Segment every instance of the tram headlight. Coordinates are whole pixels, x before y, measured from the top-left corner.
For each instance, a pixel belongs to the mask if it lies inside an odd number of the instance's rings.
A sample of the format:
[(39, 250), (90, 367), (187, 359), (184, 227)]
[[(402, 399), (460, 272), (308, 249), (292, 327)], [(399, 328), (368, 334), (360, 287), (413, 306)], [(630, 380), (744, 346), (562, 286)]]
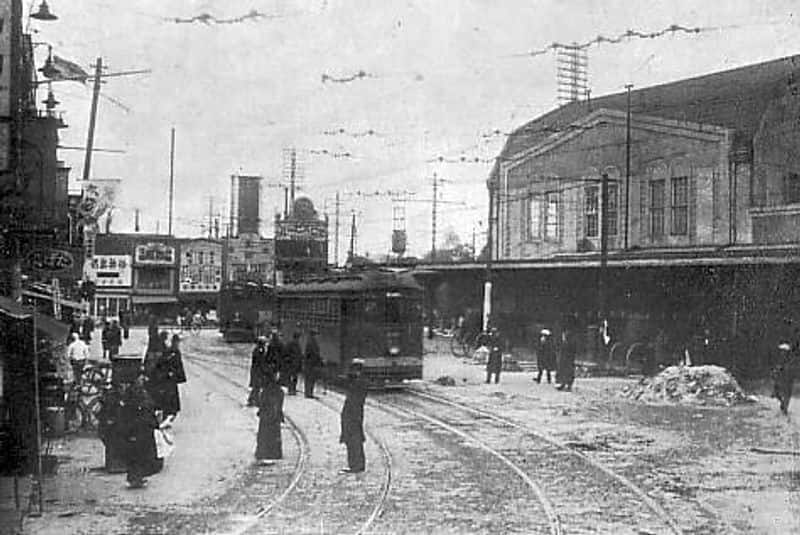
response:
[(400, 354), (400, 348), (396, 346), (390, 346), (388, 351), (389, 355), (395, 356)]

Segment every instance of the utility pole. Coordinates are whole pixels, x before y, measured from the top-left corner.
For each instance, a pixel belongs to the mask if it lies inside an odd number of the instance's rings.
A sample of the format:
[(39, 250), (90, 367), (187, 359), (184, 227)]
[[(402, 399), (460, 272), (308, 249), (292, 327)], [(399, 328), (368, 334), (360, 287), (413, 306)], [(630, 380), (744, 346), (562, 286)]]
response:
[(99, 97), (102, 72), (102, 58), (98, 57), (95, 66), (95, 72), (89, 122), (83, 173), (83, 180), (87, 182), (90, 178), (90, 172), (93, 149), (93, 142), (96, 120), (98, 101)]
[(435, 262), (436, 252), (436, 244), (437, 222), (437, 212), (438, 190), (438, 177), (434, 171), (433, 178), (433, 187), (432, 210), (432, 235), (431, 256), (431, 260)]
[(208, 223), (208, 239), (212, 238), (213, 213), (213, 196), (209, 196), (209, 200)]
[(335, 226), (334, 249), (334, 266), (338, 268), (339, 249), (340, 215), (340, 194), (337, 190), (335, 200)]
[(290, 209), (293, 210), (295, 197), (295, 188), (297, 161), (296, 150), (293, 148), (290, 155)]
[(626, 134), (626, 168), (625, 191), (625, 207), (624, 230), (624, 249), (627, 250), (629, 246), (629, 219), (630, 197), (630, 183), (631, 161), (631, 94), (632, 84), (626, 84), (627, 94)]
[(139, 219), (140, 215), (140, 211), (137, 207), (135, 210), (135, 232), (139, 233), (140, 229), (140, 223)]
[(603, 173), (601, 179), (601, 220), (600, 229), (601, 233), (600, 238), (600, 268), (598, 274), (598, 300), (599, 320), (604, 323), (607, 318), (607, 268), (608, 246), (608, 220), (607, 216), (608, 204), (608, 187), (609, 181), (608, 174)]
[(169, 212), (168, 231), (168, 235), (172, 236), (173, 226), (173, 215), (174, 193), (174, 160), (175, 138), (175, 129), (173, 126), (171, 129), (170, 156), (169, 187)]
[(355, 255), (356, 247), (356, 238), (357, 234), (356, 219), (356, 214), (353, 210), (352, 216), (351, 229), (349, 258), (351, 262)]
[(482, 325), (483, 330), (489, 329), (489, 323), (492, 311), (492, 274), (493, 242), (493, 234), (495, 226), (494, 221), (494, 213), (496, 209), (494, 189), (490, 181), (489, 186), (489, 208), (488, 221), (487, 244), (487, 255), (484, 288), (484, 295)]

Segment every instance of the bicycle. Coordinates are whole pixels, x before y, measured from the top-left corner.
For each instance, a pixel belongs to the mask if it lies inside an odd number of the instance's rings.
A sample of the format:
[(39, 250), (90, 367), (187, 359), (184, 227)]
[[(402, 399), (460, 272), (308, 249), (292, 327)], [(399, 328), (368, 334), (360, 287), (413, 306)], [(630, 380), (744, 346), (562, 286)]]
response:
[(471, 334), (462, 328), (457, 328), (450, 341), (450, 349), (454, 356), (459, 357), (464, 357), (469, 356), (472, 351), (477, 348), (477, 340), (480, 333)]

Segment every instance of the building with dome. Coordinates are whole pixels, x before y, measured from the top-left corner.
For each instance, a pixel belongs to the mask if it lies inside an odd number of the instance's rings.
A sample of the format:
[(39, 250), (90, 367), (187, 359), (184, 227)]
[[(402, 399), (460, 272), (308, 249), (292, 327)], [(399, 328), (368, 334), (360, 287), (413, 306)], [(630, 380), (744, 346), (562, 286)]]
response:
[(315, 208), (310, 198), (302, 196), (293, 201), (290, 213), (275, 216), (275, 267), (278, 281), (290, 281), (300, 279), (310, 274), (322, 272), (327, 268), (328, 258), (328, 222), (327, 217), (321, 216)]

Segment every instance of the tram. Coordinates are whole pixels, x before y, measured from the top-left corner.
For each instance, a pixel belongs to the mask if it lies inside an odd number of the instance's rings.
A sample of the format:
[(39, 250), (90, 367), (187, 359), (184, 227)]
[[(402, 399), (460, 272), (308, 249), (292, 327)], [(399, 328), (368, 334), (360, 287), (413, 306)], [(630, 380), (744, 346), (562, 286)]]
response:
[(273, 287), (256, 281), (240, 282), (225, 282), (220, 291), (218, 304), (219, 328), (225, 342), (253, 342), (258, 335), (265, 334), (273, 317), (273, 313), (275, 305), (275, 293)]
[(325, 374), (330, 381), (344, 374), (353, 359), (358, 358), (364, 361), (363, 376), (373, 386), (396, 386), (407, 380), (422, 378), (423, 334), (422, 310), (423, 306), (423, 290), (410, 273), (379, 270), (367, 270), (330, 275), (282, 285), (277, 290), (277, 318), (285, 340), (289, 340), (295, 329), (305, 334), (314, 327), (319, 331), (318, 340), (325, 367)]

